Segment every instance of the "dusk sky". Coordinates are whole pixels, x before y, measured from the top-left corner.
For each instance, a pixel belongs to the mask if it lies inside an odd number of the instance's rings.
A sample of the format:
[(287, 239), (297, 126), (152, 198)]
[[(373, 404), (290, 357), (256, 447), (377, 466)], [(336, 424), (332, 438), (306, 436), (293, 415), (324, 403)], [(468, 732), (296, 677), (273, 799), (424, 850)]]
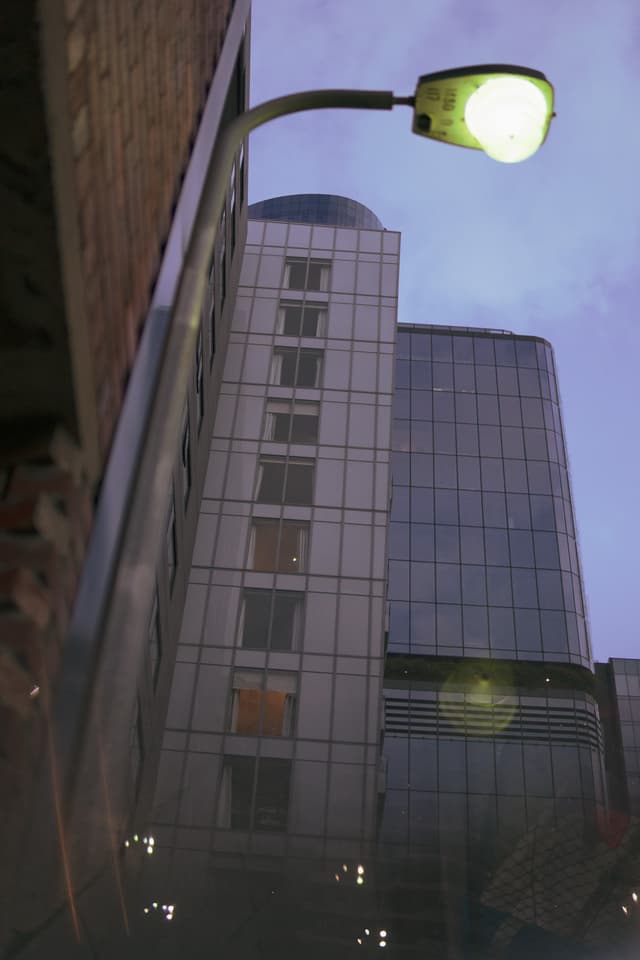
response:
[(640, 369), (640, 128), (638, 105), (640, 86), (640, 4), (631, 0), (406, 0), (252, 0), (251, 104), (293, 91), (329, 87), (391, 90), (398, 95), (412, 94), (419, 74), (476, 63), (514, 63), (540, 69), (555, 86), (557, 114), (546, 143), (532, 159), (514, 166), (496, 163), (479, 152), (449, 147), (411, 135), (411, 109), (397, 106), (393, 112), (317, 111), (277, 120), (252, 134), (250, 149), (250, 202), (289, 193), (336, 193), (367, 204), (387, 228), (401, 232), (399, 321), (494, 327), (547, 338), (555, 347), (594, 657), (640, 656), (636, 603), (640, 590), (637, 545), (640, 541), (640, 431), (638, 424)]

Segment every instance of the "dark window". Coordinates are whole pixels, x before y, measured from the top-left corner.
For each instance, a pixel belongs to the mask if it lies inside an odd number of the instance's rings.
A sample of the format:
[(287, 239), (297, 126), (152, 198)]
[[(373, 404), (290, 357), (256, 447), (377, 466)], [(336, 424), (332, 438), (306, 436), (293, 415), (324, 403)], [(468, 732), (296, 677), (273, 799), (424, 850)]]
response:
[(203, 373), (202, 338), (202, 327), (200, 327), (197, 340), (196, 347), (195, 381), (196, 395), (197, 417), (198, 428), (200, 426), (203, 418), (204, 410)]
[(516, 367), (502, 367), (498, 366), (497, 372), (498, 391), (500, 395), (519, 396), (519, 390)]
[(261, 458), (259, 465), (259, 474), (257, 500), (263, 503), (281, 503), (311, 505), (312, 501), (314, 463), (310, 461), (303, 461), (287, 460), (283, 458)]
[(461, 564), (462, 586), (462, 595), (464, 604), (486, 605), (486, 579), (485, 568), (480, 565)]
[(271, 382), (285, 386), (296, 386), (305, 388), (314, 388), (319, 386), (320, 382), (322, 355), (321, 351), (308, 350), (303, 348), (297, 349), (282, 348), (274, 351)]
[(220, 300), (221, 310), (224, 306), (226, 297), (227, 285), (226, 239), (226, 211), (223, 210), (221, 217), (219, 229), (220, 243), (219, 262), (220, 260)]
[(326, 261), (301, 259), (287, 259), (285, 273), (285, 286), (290, 289), (303, 290), (328, 291), (329, 286), (330, 263)]
[(290, 302), (282, 302), (279, 307), (278, 324), (277, 332), (283, 335), (297, 337), (316, 337), (323, 336), (325, 332), (326, 312), (326, 307), (322, 305), (306, 304)]
[(299, 648), (302, 625), (304, 594), (291, 592), (254, 589), (245, 589), (243, 598), (242, 646), (254, 649), (291, 650)]
[(137, 797), (139, 791), (142, 771), (142, 764), (144, 752), (144, 743), (142, 719), (142, 712), (139, 698), (137, 698), (133, 721), (130, 730), (130, 759), (133, 788), (133, 794)]
[(286, 401), (274, 401), (267, 402), (264, 437), (269, 440), (287, 443), (316, 443), (318, 439), (318, 429), (319, 417), (317, 404), (311, 403), (293, 403)]
[(191, 487), (191, 462), (190, 439), (190, 430), (188, 410), (187, 410), (184, 418), (182, 435), (181, 448), (182, 478), (184, 504), (187, 504)]
[(434, 390), (453, 390), (453, 365), (450, 363), (434, 363), (432, 368), (433, 384)]
[(231, 239), (231, 256), (234, 252), (236, 243), (236, 165), (234, 160), (231, 174), (229, 192), (230, 217)]
[(496, 363), (511, 366), (515, 366), (515, 355), (514, 342), (515, 341), (503, 338), (494, 340)]
[(475, 366), (477, 389), (478, 393), (497, 394), (496, 371), (495, 366)]
[(291, 762), (283, 759), (241, 757), (225, 756), (219, 823), (232, 829), (283, 832), (287, 827)]
[(245, 179), (245, 169), (244, 148), (244, 144), (240, 145), (238, 165), (239, 171), (239, 200), (241, 209), (244, 203), (245, 195), (244, 183)]
[(157, 588), (156, 586), (148, 630), (148, 639), (152, 686), (154, 691), (157, 683), (159, 668), (162, 653), (161, 644), (159, 614)]
[(306, 563), (309, 523), (300, 521), (284, 521), (280, 523), (277, 519), (262, 518), (253, 520), (251, 557), (253, 570), (260, 571), (275, 571), (285, 573), (298, 573), (304, 571)]
[(209, 272), (210, 294), (209, 331), (209, 359), (210, 367), (213, 362), (215, 353), (216, 339), (216, 317), (215, 298), (216, 294), (215, 275), (215, 269), (216, 267), (215, 258), (212, 254), (211, 266)]
[(465, 336), (453, 336), (453, 352), (455, 363), (473, 363), (473, 338)]
[(174, 496), (172, 491), (171, 501), (166, 529), (166, 550), (168, 577), (170, 592), (172, 588), (175, 578), (177, 562), (177, 550), (176, 527), (175, 509)]
[(450, 335), (444, 334), (438, 334), (434, 333), (432, 336), (432, 359), (438, 361), (452, 361), (452, 339)]

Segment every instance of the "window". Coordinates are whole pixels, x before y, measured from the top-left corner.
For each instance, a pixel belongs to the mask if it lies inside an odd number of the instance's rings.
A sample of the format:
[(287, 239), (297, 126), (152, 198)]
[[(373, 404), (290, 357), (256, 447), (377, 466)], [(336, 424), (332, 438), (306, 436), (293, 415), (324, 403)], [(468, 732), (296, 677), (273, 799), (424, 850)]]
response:
[(318, 337), (324, 335), (326, 324), (326, 306), (319, 304), (312, 304), (296, 302), (282, 302), (279, 307), (277, 329), (276, 333), (288, 336)]
[(257, 501), (264, 503), (281, 503), (311, 505), (312, 501), (314, 461), (306, 461), (288, 460), (284, 458), (261, 458), (259, 463)]
[(330, 263), (325, 261), (302, 258), (292, 258), (286, 260), (284, 286), (290, 289), (304, 290), (327, 291), (329, 286)]
[(224, 760), (221, 790), (218, 812), (218, 825), (232, 829), (277, 832), (285, 831), (287, 827), (291, 765), (289, 760), (232, 756), (226, 756)]
[(211, 262), (209, 272), (210, 298), (209, 327), (209, 362), (211, 367), (215, 355), (216, 333), (215, 286), (215, 271), (216, 267), (215, 256), (216, 255), (212, 254)]
[(197, 340), (196, 351), (195, 383), (196, 391), (197, 419), (198, 427), (200, 427), (203, 418), (204, 410), (203, 377), (202, 346), (202, 328), (200, 327)]
[(184, 505), (187, 504), (191, 487), (190, 430), (188, 408), (184, 414), (181, 447), (182, 478)]
[(242, 208), (244, 201), (244, 187), (245, 171), (244, 148), (244, 144), (241, 144), (239, 152), (238, 166), (239, 172), (239, 199), (240, 207)]
[(171, 592), (175, 578), (177, 562), (177, 552), (176, 529), (174, 492), (172, 492), (170, 507), (166, 530), (166, 550), (169, 586)]
[(319, 404), (272, 400), (267, 402), (267, 406), (264, 429), (264, 439), (287, 443), (318, 443)]
[(286, 386), (294, 386), (306, 388), (317, 388), (320, 384), (322, 357), (322, 352), (308, 349), (282, 348), (274, 351), (272, 362), (271, 377), (271, 383)]
[(242, 646), (253, 649), (292, 650), (299, 648), (302, 627), (304, 594), (292, 592), (257, 589), (245, 589), (243, 596), (242, 621), (240, 627)]
[(157, 588), (156, 588), (148, 629), (148, 640), (150, 659), (152, 687), (155, 691), (158, 676), (161, 657), (161, 649), (160, 630)]
[(221, 216), (219, 231), (220, 235), (220, 304), (222, 310), (226, 296), (226, 212), (224, 209)]
[(252, 569), (259, 571), (275, 571), (285, 573), (298, 573), (305, 571), (309, 526), (308, 522), (294, 521), (280, 521), (268, 517), (253, 520), (250, 548)]
[(231, 233), (231, 256), (234, 252), (236, 243), (236, 164), (234, 160), (231, 173), (229, 192), (230, 215)]
[(133, 787), (133, 794), (137, 797), (139, 790), (142, 770), (143, 752), (144, 748), (141, 704), (138, 696), (136, 702), (136, 706), (132, 725), (130, 729), (130, 765)]
[(297, 675), (289, 673), (244, 670), (234, 671), (230, 723), (230, 730), (235, 733), (245, 735), (270, 736), (291, 736), (293, 731), (295, 699), (297, 688)]

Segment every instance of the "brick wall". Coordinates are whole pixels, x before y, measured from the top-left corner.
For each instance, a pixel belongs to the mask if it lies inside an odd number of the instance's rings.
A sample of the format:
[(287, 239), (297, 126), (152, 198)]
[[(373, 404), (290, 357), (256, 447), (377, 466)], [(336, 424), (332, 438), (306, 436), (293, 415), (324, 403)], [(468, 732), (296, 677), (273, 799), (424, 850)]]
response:
[(102, 456), (108, 450), (167, 233), (205, 98), (218, 59), (232, 3), (228, 0), (66, 0), (66, 51), (71, 132), (78, 200), (82, 256)]

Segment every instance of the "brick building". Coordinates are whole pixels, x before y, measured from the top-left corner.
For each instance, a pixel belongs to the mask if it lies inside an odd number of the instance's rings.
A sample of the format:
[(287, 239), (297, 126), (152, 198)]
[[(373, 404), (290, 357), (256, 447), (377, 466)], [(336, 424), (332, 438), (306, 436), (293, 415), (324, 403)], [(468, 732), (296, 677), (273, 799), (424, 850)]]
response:
[[(0, 34), (4, 142), (0, 181), (3, 208), (0, 309), (0, 810), (5, 854), (0, 879), (0, 900), (12, 904), (12, 924), (0, 924), (0, 942), (46, 917), (59, 901), (61, 885), (44, 880), (36, 895), (28, 868), (16, 873), (16, 862), (28, 863), (29, 842), (44, 864), (56, 863), (55, 829), (32, 830), (42, 804), (51, 809), (51, 768), (57, 772), (61, 822), (76, 841), (67, 893), (101, 860), (107, 833), (86, 848), (86, 826), (77, 815), (96, 772), (79, 759), (96, 754), (88, 717), (97, 691), (121, 701), (123, 728), (145, 728), (146, 753), (152, 753), (154, 715), (163, 711), (163, 687), (169, 679), (171, 655), (158, 638), (181, 613), (184, 594), (181, 555), (190, 556), (195, 525), (184, 496), (177, 510), (173, 491), (167, 491), (167, 510), (173, 517), (174, 572), (162, 562), (156, 582), (138, 598), (159, 634), (149, 641), (154, 675), (149, 685), (141, 652), (126, 690), (104, 692), (99, 672), (118, 651), (105, 651), (104, 624), (126, 531), (126, 520), (151, 412), (171, 374), (162, 358), (170, 338), (172, 309), (185, 264), (209, 157), (221, 127), (246, 106), (250, 0), (143, 0), (139, 2), (88, 0), (26, 1), (4, 10)], [(220, 366), (239, 267), (233, 255), (246, 230), (246, 168), (241, 149), (216, 239), (207, 304), (208, 324), (200, 343), (185, 407), (182, 451), (176, 450), (176, 478), (187, 474), (196, 492), (202, 480), (199, 422), (213, 417), (220, 378)], [(130, 770), (108, 770), (116, 821), (119, 798), (137, 787)], [(19, 908), (38, 895), (38, 908)]]

